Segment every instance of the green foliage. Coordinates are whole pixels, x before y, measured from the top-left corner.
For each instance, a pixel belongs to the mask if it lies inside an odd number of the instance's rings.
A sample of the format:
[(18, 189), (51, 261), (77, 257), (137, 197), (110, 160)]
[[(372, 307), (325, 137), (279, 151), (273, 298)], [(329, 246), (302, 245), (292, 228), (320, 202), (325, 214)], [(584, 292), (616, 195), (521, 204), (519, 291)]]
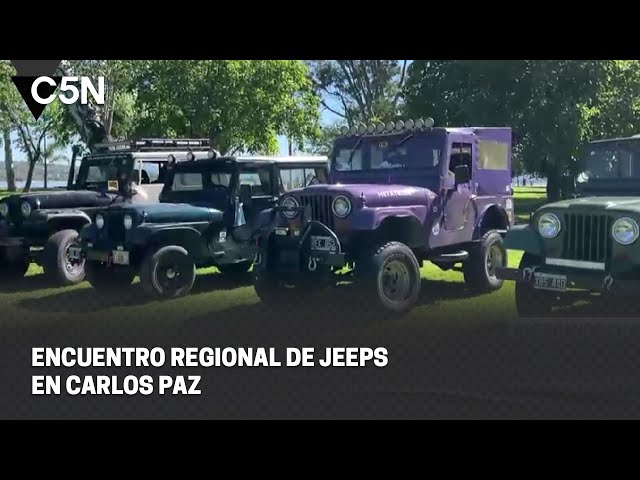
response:
[(361, 122), (365, 123), (392, 120), (397, 117), (401, 105), (402, 93), (408, 61), (388, 60), (322, 60), (309, 62), (312, 69), (315, 86), (317, 91), (321, 97), (323, 107), (337, 115), (351, 127)]
[(575, 172), (580, 146), (591, 138), (632, 134), (640, 129), (640, 63), (636, 61), (597, 60), (583, 61), (568, 60), (454, 61), (430, 61), (422, 60), (413, 62), (409, 70), (406, 88), (406, 111), (409, 116), (433, 116), (438, 124), (456, 125), (512, 126), (521, 139), (516, 151), (516, 161), (523, 163), (518, 169), (546, 176), (549, 184), (548, 193), (552, 199), (559, 195), (559, 179), (565, 172)]
[(272, 153), (278, 151), (277, 135), (284, 134), (301, 145), (305, 140), (317, 138), (319, 134), (319, 101), (313, 93), (308, 68), (303, 62), (290, 60), (280, 61), (255, 60), (169, 61), (154, 60), (136, 62), (137, 108), (141, 113), (136, 130), (139, 135), (169, 135), (211, 138), (220, 151), (230, 153), (237, 151), (262, 151)]

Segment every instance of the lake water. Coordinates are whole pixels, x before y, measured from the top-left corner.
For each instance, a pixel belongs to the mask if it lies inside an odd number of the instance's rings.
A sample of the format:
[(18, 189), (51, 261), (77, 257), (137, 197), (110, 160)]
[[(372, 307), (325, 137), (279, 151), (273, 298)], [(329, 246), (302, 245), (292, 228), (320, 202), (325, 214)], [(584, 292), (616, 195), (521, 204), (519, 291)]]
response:
[[(67, 183), (66, 181), (58, 181), (48, 180), (48, 188), (66, 187)], [(40, 189), (44, 188), (44, 182), (42, 181), (32, 180), (32, 189)], [(7, 190), (7, 185), (6, 181), (0, 181), (0, 190)], [(16, 182), (17, 186), (19, 190), (23, 188), (26, 182)]]

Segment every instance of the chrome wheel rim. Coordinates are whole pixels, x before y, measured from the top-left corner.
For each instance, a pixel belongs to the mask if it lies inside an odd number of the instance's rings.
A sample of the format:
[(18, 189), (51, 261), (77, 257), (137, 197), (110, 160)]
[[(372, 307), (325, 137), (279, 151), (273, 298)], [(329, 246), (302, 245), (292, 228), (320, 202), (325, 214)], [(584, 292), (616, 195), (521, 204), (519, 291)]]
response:
[(411, 286), (411, 280), (408, 267), (401, 260), (390, 260), (384, 267), (381, 273), (380, 280), (381, 292), (387, 301), (395, 303), (404, 301), (410, 296)]
[(487, 273), (489, 277), (494, 278), (496, 277), (496, 269), (504, 266), (505, 257), (503, 251), (499, 246), (494, 244), (488, 250), (486, 264)]

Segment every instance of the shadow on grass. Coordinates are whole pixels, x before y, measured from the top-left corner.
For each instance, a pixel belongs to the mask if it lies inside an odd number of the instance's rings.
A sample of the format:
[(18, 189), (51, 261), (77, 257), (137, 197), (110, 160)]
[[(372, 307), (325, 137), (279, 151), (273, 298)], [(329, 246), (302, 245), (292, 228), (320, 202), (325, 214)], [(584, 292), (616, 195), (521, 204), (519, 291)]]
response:
[[(36, 298), (29, 298), (21, 300), (17, 305), (21, 308), (30, 311), (42, 313), (91, 313), (117, 307), (143, 305), (151, 302), (156, 299), (146, 296), (139, 282), (122, 291), (98, 291), (90, 287), (70, 290), (62, 290), (50, 295)], [(224, 276), (218, 273), (197, 275), (192, 293), (200, 293), (217, 290), (230, 290), (251, 284), (251, 278), (248, 274), (244, 276)], [(24, 281), (28, 285), (15, 285), (15, 291), (36, 290), (40, 288), (50, 288), (43, 275), (25, 277)]]
[(6, 293), (29, 292), (44, 289), (54, 288), (56, 286), (43, 274), (37, 274), (35, 275), (30, 275), (11, 282), (0, 282), (0, 293)]

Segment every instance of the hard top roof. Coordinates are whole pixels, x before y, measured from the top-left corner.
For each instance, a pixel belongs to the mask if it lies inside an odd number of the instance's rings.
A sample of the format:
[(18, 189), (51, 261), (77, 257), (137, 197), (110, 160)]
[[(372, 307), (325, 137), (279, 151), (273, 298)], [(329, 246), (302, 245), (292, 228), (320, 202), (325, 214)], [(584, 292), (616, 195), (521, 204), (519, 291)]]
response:
[(175, 166), (183, 165), (183, 166), (196, 164), (199, 165), (215, 165), (223, 163), (263, 164), (265, 165), (276, 164), (296, 164), (323, 165), (328, 163), (328, 156), (238, 156), (220, 156), (215, 158), (207, 158), (199, 159), (194, 162), (177, 162)]
[[(169, 161), (169, 156), (172, 155), (179, 161), (185, 161), (188, 153), (191, 152), (184, 150), (186, 151), (147, 151), (143, 152), (129, 151), (121, 151), (99, 152), (85, 155), (84, 158), (91, 159), (111, 158), (131, 155), (134, 159), (151, 160), (155, 162), (164, 162)], [(208, 152), (194, 151), (193, 153), (196, 159), (200, 160), (203, 159), (208, 158)]]

